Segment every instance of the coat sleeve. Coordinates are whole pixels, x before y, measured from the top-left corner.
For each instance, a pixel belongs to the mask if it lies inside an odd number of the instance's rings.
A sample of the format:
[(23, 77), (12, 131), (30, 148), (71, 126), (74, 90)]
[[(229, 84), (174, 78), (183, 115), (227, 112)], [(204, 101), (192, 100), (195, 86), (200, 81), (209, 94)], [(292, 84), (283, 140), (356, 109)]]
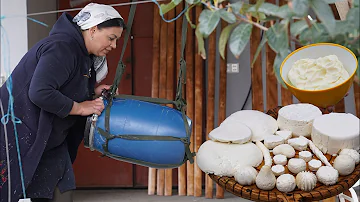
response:
[(62, 94), (59, 90), (64, 83), (69, 79), (76, 69), (76, 60), (69, 45), (64, 42), (58, 42), (54, 43), (51, 43), (43, 47), (40, 54), (39, 60), (29, 87), (29, 97), (32, 102), (39, 107), (62, 118), (66, 117), (71, 111), (73, 104), (73, 100)]

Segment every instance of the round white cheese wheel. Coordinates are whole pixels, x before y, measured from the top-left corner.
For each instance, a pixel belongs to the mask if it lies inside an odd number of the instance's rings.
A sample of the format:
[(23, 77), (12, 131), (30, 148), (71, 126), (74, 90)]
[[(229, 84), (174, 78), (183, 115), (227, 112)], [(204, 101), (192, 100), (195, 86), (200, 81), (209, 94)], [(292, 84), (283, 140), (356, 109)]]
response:
[[(212, 173), (216, 175), (223, 176), (228, 176), (230, 177), (234, 176), (235, 170), (238, 167), (242, 167), (249, 166), (256, 167), (262, 163), (263, 159), (263, 155), (260, 149), (256, 145), (252, 143), (240, 144), (232, 144), (217, 142), (210, 140), (208, 140), (201, 145), (197, 153), (196, 158), (196, 162), (198, 166), (203, 172), (207, 173)], [(247, 155), (240, 155), (245, 154)]]
[(303, 159), (305, 162), (309, 162), (312, 158), (312, 153), (308, 151), (302, 151), (300, 152), (299, 153), (299, 158)]
[(354, 170), (355, 168), (355, 161), (351, 156), (342, 154), (342, 155), (337, 156), (334, 161), (333, 166), (339, 173), (339, 175), (344, 176), (351, 174)]
[(284, 143), (284, 139), (280, 136), (274, 135), (269, 135), (264, 138), (264, 144), (268, 149), (272, 149), (279, 145)]
[(277, 178), (276, 184), (276, 188), (281, 192), (285, 192), (285, 193), (293, 191), (296, 187), (295, 177), (293, 175), (289, 174), (283, 174)]
[(313, 159), (308, 162), (309, 170), (312, 171), (316, 171), (322, 166), (322, 162), (319, 160)]
[(287, 163), (287, 157), (285, 155), (281, 154), (278, 154), (274, 156), (273, 159), (275, 164), (278, 165), (286, 165)]
[(285, 167), (282, 165), (273, 165), (271, 169), (272, 171), (276, 177), (281, 175), (285, 173)]
[(337, 170), (332, 167), (328, 166), (321, 166), (316, 173), (316, 175), (318, 179), (318, 181), (328, 186), (331, 185), (335, 184), (337, 183), (339, 174)]
[(295, 173), (293, 174), (298, 174), (298, 173), (306, 170), (306, 163), (303, 159), (297, 158), (293, 158), (288, 161), (288, 166), (287, 166), (290, 172)]
[(251, 140), (255, 142), (256, 141), (261, 141), (267, 136), (272, 135), (277, 131), (278, 127), (276, 120), (272, 117), (271, 116), (259, 111), (255, 110), (242, 110), (236, 112), (232, 114), (224, 120), (221, 124), (221, 125), (225, 125), (229, 124), (231, 125), (239, 123), (242, 123), (249, 127), (252, 132), (252, 136)]
[(231, 124), (222, 125), (216, 128), (209, 133), (209, 138), (214, 141), (224, 142), (233, 143), (237, 143), (242, 144), (250, 141), (251, 137), (252, 136), (251, 131), (246, 125), (241, 123), (236, 123), (238, 124), (229, 125)]
[(323, 114), (322, 113), (319, 108), (311, 104), (301, 103), (297, 104), (293, 104), (285, 106), (280, 109), (278, 113), (278, 118), (277, 120), (280, 130), (285, 130), (292, 131), (293, 135), (296, 136), (303, 136), (307, 137), (310, 136), (312, 127), (313, 120), (317, 117), (321, 116)]
[(359, 133), (360, 129), (359, 125), (360, 123), (360, 119), (353, 115), (349, 113), (330, 113), (316, 118), (314, 121), (312, 131), (311, 138), (313, 142), (324, 154), (326, 153), (331, 155), (336, 154), (342, 149), (350, 149), (359, 150), (359, 145), (360, 139)]

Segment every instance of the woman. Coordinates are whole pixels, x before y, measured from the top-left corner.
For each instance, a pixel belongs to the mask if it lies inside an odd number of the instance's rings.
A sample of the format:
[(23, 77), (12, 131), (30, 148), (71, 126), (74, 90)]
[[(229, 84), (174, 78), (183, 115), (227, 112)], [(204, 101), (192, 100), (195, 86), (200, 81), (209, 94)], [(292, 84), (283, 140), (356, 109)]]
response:
[[(21, 154), (23, 171), (26, 191), (26, 196), (34, 201), (72, 201), (71, 190), (75, 189), (75, 183), (72, 165), (75, 159), (78, 147), (82, 140), (86, 117), (93, 114), (100, 115), (104, 108), (102, 100), (94, 97), (100, 96), (102, 90), (111, 88), (107, 85), (101, 85), (94, 89), (95, 83), (101, 81), (107, 73), (107, 68), (105, 56), (112, 50), (116, 48), (116, 42), (120, 37), (125, 26), (122, 16), (112, 7), (105, 5), (91, 3), (85, 7), (73, 18), (67, 13), (62, 14), (53, 27), (49, 36), (40, 41), (26, 53), (12, 73), (14, 105), (15, 116), (21, 120), (21, 124), (16, 124)], [(11, 201), (18, 201), (23, 195), (13, 125), (10, 120), (6, 127), (9, 141), (11, 185)], [(0, 180), (0, 202), (8, 202), (8, 185), (7, 178), (9, 171), (7, 170), (4, 128), (1, 126), (0, 147), (0, 169), (2, 176)], [(4, 84), (0, 90), (0, 97), (5, 111), (8, 106), (9, 94)]]

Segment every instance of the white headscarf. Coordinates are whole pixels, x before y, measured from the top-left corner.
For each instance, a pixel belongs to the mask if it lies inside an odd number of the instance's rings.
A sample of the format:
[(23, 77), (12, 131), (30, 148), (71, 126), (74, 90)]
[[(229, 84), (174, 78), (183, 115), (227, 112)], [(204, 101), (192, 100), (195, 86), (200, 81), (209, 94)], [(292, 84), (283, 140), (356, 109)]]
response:
[[(94, 3), (90, 3), (84, 7), (73, 19), (73, 22), (77, 23), (77, 24), (82, 30), (86, 30), (110, 19), (119, 18), (123, 19), (122, 17), (113, 7), (106, 5)], [(105, 78), (108, 72), (108, 70), (107, 61), (105, 56), (101, 57), (98, 56), (94, 57), (94, 68), (96, 72), (96, 81), (99, 83)]]

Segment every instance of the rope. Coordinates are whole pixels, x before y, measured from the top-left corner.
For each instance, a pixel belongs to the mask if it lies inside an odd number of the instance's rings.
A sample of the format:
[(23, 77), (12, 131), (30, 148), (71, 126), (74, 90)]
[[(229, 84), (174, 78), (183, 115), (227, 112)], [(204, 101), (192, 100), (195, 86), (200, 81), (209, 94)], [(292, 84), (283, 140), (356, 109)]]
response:
[[(9, 121), (10, 116), (13, 124), (14, 129), (14, 133), (16, 144), (17, 154), (20, 173), (21, 182), (24, 199), (26, 198), (25, 186), (23, 170), (19, 144), (18, 137), (17, 129), (16, 128), (16, 124), (21, 124), (21, 120), (16, 117), (14, 113), (14, 110), (13, 105), (14, 101), (12, 93), (12, 79), (11, 74), (6, 82), (6, 86), (9, 93), (9, 97), (8, 108), (7, 114), (2, 117), (1, 120), (2, 124), (6, 125)], [(9, 51), (10, 53), (9, 41), (7, 36), (6, 31), (2, 25), (0, 25), (1, 26), (2, 34), (2, 41), (5, 41), (4, 45), (2, 45), (2, 52), (5, 56), (4, 57), (4, 65), (6, 70), (9, 71), (10, 63), (9, 65), (10, 58)], [(8, 173), (10, 173), (10, 170), (8, 170)], [(8, 188), (11, 189), (11, 187)]]
[[(7, 166), (8, 174), (7, 178), (8, 182), (8, 202), (11, 202), (11, 182), (10, 165), (10, 160), (8, 144), (8, 138), (7, 129), (5, 125), (3, 125), (4, 129), (5, 141), (6, 152)], [(1, 99), (0, 100), (0, 105), (2, 117), (4, 116), (4, 112), (3, 105)]]

